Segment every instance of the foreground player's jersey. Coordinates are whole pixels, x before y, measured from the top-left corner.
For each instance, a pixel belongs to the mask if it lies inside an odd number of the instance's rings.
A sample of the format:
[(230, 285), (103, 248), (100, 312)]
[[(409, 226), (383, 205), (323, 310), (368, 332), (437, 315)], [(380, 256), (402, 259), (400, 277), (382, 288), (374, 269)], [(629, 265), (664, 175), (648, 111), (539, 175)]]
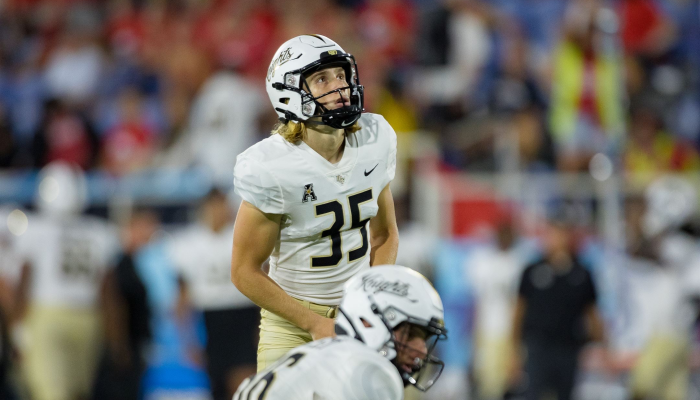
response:
[(193, 304), (200, 309), (209, 310), (236, 308), (254, 306), (251, 301), (231, 284), (230, 273), (231, 254), (233, 233), (233, 225), (228, 226), (219, 232), (214, 232), (208, 227), (201, 224), (195, 224), (173, 235), (168, 244), (168, 255), (176, 270), (183, 276), (191, 291)]
[(359, 122), (362, 129), (346, 136), (343, 157), (339, 163), (333, 165), (304, 143), (292, 144), (279, 135), (274, 135), (253, 146), (238, 156), (234, 174), (234, 188), (241, 197), (265, 213), (283, 214), (280, 236), (270, 257), (270, 275), (287, 293), (296, 298), (326, 305), (337, 305), (341, 299), (343, 283), (363, 269), (369, 267), (370, 248), (367, 222), (378, 213), (377, 197), (394, 176), (396, 164), (396, 135), (384, 118), (375, 114), (363, 114)]
[(348, 336), (340, 336), (315, 341), (293, 349), (271, 367), (244, 381), (233, 396), (233, 400), (380, 400), (399, 400), (403, 398), (403, 384), (400, 376), (393, 364), (377, 352), (370, 349), (360, 342)]
[(32, 300), (43, 305), (74, 308), (89, 308), (97, 306), (96, 300), (103, 275), (107, 268), (113, 264), (119, 245), (117, 229), (103, 220), (87, 216), (78, 216), (61, 219), (32, 214), (28, 214), (28, 227), (25, 233), (15, 238), (16, 249), (21, 258), (32, 266)]

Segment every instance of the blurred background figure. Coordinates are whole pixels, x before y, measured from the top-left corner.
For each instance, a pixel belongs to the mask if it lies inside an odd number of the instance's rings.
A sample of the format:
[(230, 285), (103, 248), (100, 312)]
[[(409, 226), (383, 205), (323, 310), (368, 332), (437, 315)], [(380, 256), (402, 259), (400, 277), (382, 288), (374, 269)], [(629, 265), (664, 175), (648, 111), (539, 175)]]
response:
[[(516, 379), (522, 366), (525, 373), (525, 398), (529, 400), (539, 400), (553, 393), (558, 400), (572, 399), (576, 376), (579, 369), (579, 356), (585, 343), (590, 340), (605, 342), (604, 325), (597, 306), (597, 292), (591, 275), (582, 265), (575, 253), (570, 224), (562, 216), (548, 221), (543, 233), (543, 258), (527, 267), (523, 272), (518, 291), (518, 296), (513, 319), (513, 342), (516, 352), (513, 373)], [(519, 354), (526, 354), (522, 362)]]
[(81, 112), (66, 104), (64, 100), (57, 98), (52, 98), (45, 103), (45, 115), (35, 135), (32, 145), (32, 156), (35, 167), (40, 168), (52, 162), (58, 161), (73, 164), (85, 170), (95, 168), (98, 157), (98, 139), (90, 122)]
[(105, 170), (115, 175), (120, 176), (142, 169), (151, 164), (152, 159), (155, 155), (155, 151), (158, 139), (155, 127), (148, 121), (147, 104), (138, 88), (134, 87), (126, 87), (117, 95), (116, 104), (118, 111), (115, 119), (103, 135), (100, 150), (101, 163)]
[(167, 165), (186, 165), (193, 164), (209, 169), (217, 182), (224, 182), (229, 180), (235, 164), (235, 156), (262, 138), (259, 134), (261, 122), (267, 101), (260, 92), (260, 88), (252, 84), (242, 76), (235, 66), (235, 60), (227, 60), (228, 63), (234, 63), (212, 75), (203, 85), (192, 104), (188, 126), (161, 161)]
[(650, 324), (647, 337), (638, 361), (632, 371), (631, 388), (633, 399), (657, 398), (671, 400), (688, 398), (690, 352), (692, 331), (699, 315), (697, 300), (700, 296), (700, 250), (697, 232), (693, 227), (693, 216), (697, 208), (697, 194), (688, 182), (672, 177), (663, 177), (656, 180), (647, 188), (645, 213), (642, 220), (644, 236), (650, 249), (647, 257), (651, 265), (650, 277), (643, 296), (650, 300), (646, 305)]
[(519, 279), (524, 266), (523, 254), (519, 254), (516, 248), (517, 232), (512, 220), (506, 218), (497, 225), (493, 243), (488, 247), (474, 253), (468, 261), (467, 273), (474, 291), (476, 306), (474, 328), (474, 376), (478, 398), (486, 400), (503, 399), (510, 388), (508, 370), (513, 354), (511, 335), (512, 329), (512, 316), (514, 309)]
[(621, 60), (613, 35), (616, 23), (613, 11), (605, 7), (604, 2), (597, 0), (576, 0), (568, 3), (568, 7), (564, 21), (564, 32), (563, 37), (553, 54), (550, 123), (552, 132), (558, 151), (558, 165), (565, 170), (586, 170), (592, 156), (597, 153), (618, 153), (624, 130), (624, 120), (622, 108), (622, 96), (620, 92)]
[(634, 101), (630, 110), (629, 140), (624, 155), (625, 168), (630, 176), (634, 176), (637, 185), (644, 187), (659, 176), (671, 173), (680, 173), (696, 171), (700, 170), (700, 157), (696, 149), (689, 143), (669, 133), (660, 113), (657, 109), (658, 105), (649, 104), (650, 99), (640, 98)]
[(410, 205), (407, 200), (408, 196), (404, 196), (395, 198), (395, 209), (397, 224), (401, 238), (398, 251), (396, 264), (410, 268), (419, 272), (427, 277), (433, 276), (434, 272), (433, 268), (435, 256), (439, 239), (426, 225), (416, 221), (410, 217)]
[(17, 373), (18, 350), (13, 337), (21, 326), (21, 321), (26, 313), (26, 307), (27, 291), (29, 283), (29, 268), (27, 264), (22, 262), (13, 245), (14, 234), (21, 232), (26, 228), (26, 214), (20, 209), (10, 207), (0, 209), (0, 219), (9, 223), (0, 225), (0, 273), (0, 398), (14, 400), (20, 393)]
[(29, 308), (23, 321), (26, 332), (21, 348), (26, 379), (32, 399), (79, 399), (88, 397), (92, 384), (99, 355), (101, 332), (98, 298), (100, 283), (107, 269), (113, 262), (118, 247), (118, 238), (115, 228), (103, 220), (81, 214), (86, 205), (86, 184), (84, 176), (78, 166), (54, 161), (40, 172), (36, 201), (38, 213), (29, 215), (26, 231), (16, 237), (16, 250), (30, 268)]
[(152, 336), (151, 315), (146, 288), (135, 264), (139, 251), (148, 244), (158, 227), (158, 218), (152, 210), (136, 208), (122, 229), (122, 250), (118, 257), (114, 267), (110, 268), (103, 279), (100, 302), (102, 314), (102, 321), (105, 337), (100, 363), (92, 392), (92, 399), (136, 400), (140, 399), (142, 378), (148, 359), (148, 351)]
[(199, 222), (173, 234), (168, 245), (169, 257), (183, 281), (192, 307), (203, 312), (206, 329), (206, 365), (214, 400), (230, 399), (242, 381), (256, 372), (257, 352), (257, 335), (260, 316), (260, 309), (230, 284), (230, 264), (234, 217), (228, 197), (221, 190), (214, 188), (203, 198), (198, 210)]
[(151, 335), (150, 345), (145, 348), (146, 359), (140, 385), (139, 398), (151, 400), (163, 400), (175, 397), (202, 400), (210, 400), (210, 388), (205, 369), (205, 358), (204, 347), (206, 339), (205, 325), (200, 310), (192, 309), (190, 291), (185, 281), (171, 261), (169, 245), (170, 234), (165, 231), (160, 215), (152, 211), (134, 213), (135, 228), (133, 232), (142, 245), (132, 256), (134, 268), (145, 289), (149, 319), (147, 323)]
[[(6, 169), (10, 169), (22, 166), (21, 156), (19, 153), (19, 147), (16, 139), (13, 135), (13, 133), (10, 127), (8, 115), (3, 105), (0, 102), (0, 168)], [(28, 165), (24, 165), (26, 168)]]
[[(44, 76), (48, 91), (52, 96), (65, 98), (69, 102), (77, 106), (85, 106), (98, 91), (103, 61), (102, 53), (98, 43), (100, 17), (96, 8), (85, 5), (77, 4), (66, 15), (65, 24), (62, 30), (56, 34), (53, 51), (46, 61)], [(48, 11), (60, 12), (57, 5), (54, 10)]]

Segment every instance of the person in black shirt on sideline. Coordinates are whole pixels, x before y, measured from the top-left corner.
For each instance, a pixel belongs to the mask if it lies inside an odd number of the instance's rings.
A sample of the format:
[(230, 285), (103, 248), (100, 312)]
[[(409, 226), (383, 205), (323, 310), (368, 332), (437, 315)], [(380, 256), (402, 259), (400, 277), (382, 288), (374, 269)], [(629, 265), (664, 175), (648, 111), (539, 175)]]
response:
[(539, 400), (545, 393), (554, 391), (558, 400), (569, 400), (572, 396), (580, 351), (588, 340), (604, 341), (603, 323), (596, 305), (597, 293), (591, 275), (579, 262), (573, 252), (570, 229), (563, 221), (553, 220), (548, 223), (544, 235), (544, 258), (528, 266), (522, 274), (514, 317), (513, 330), (514, 349), (527, 349), (527, 358), (523, 363), (517, 353), (513, 371), (517, 377), (522, 366), (527, 375), (526, 400)]
[(147, 290), (137, 270), (136, 258), (140, 249), (147, 244), (159, 226), (158, 216), (154, 212), (145, 208), (139, 208), (133, 212), (124, 229), (123, 236), (123, 252), (119, 257), (114, 268), (108, 271), (102, 284), (101, 299), (105, 337), (103, 353), (93, 387), (92, 400), (139, 400), (141, 396), (141, 381), (146, 367), (147, 349), (150, 345), (152, 336), (151, 327), (151, 310), (149, 306)]

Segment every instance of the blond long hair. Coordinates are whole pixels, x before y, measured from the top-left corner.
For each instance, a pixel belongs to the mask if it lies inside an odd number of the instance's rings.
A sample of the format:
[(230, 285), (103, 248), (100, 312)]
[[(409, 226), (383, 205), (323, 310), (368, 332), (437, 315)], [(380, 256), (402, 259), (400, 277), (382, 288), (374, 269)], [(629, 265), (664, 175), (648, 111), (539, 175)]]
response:
[[(291, 121), (291, 120), (286, 123), (280, 121), (272, 128), (271, 135), (278, 134), (291, 143), (296, 143), (304, 139), (307, 134), (307, 128), (303, 121)], [(352, 126), (345, 128), (345, 134), (353, 133), (361, 129), (360, 124), (356, 121)]]

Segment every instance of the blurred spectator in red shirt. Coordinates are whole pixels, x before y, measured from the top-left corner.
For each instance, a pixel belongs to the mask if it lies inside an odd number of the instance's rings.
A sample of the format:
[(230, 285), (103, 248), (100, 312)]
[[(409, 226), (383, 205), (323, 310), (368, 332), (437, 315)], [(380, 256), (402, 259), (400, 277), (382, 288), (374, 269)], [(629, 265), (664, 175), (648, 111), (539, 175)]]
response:
[(98, 145), (97, 136), (92, 126), (80, 112), (70, 108), (59, 99), (50, 99), (45, 106), (45, 117), (34, 137), (32, 151), (35, 168), (40, 168), (54, 161), (62, 161), (80, 166), (84, 170), (92, 168), (95, 164)]
[(219, 7), (215, 6), (202, 15), (194, 22), (193, 33), (193, 40), (199, 46), (203, 46), (217, 65), (230, 67), (247, 76), (253, 76), (262, 79), (266, 70), (270, 55), (274, 50), (273, 38), (278, 22), (270, 6), (254, 0), (237, 1), (221, 1)]
[(676, 38), (676, 29), (652, 0), (624, 0), (619, 3), (618, 11), (621, 21), (621, 36), (626, 52), (649, 56), (654, 56), (664, 52), (672, 45)]
[(136, 171), (148, 165), (155, 149), (155, 134), (144, 120), (141, 112), (143, 101), (141, 94), (133, 88), (126, 88), (119, 97), (119, 105), (121, 117), (121, 121), (106, 133), (102, 146), (103, 166), (111, 173), (118, 175)]
[(108, 6), (108, 19), (105, 29), (105, 34), (108, 42), (115, 53), (119, 56), (135, 56), (142, 48), (145, 37), (145, 25), (141, 15), (137, 11), (134, 6), (132, 1), (126, 0), (112, 0)]
[(366, 27), (361, 32), (363, 39), (372, 49), (395, 61), (409, 61), (414, 51), (413, 45), (414, 41), (415, 15), (411, 2), (396, 0), (370, 0), (359, 10), (358, 19), (359, 26)]

